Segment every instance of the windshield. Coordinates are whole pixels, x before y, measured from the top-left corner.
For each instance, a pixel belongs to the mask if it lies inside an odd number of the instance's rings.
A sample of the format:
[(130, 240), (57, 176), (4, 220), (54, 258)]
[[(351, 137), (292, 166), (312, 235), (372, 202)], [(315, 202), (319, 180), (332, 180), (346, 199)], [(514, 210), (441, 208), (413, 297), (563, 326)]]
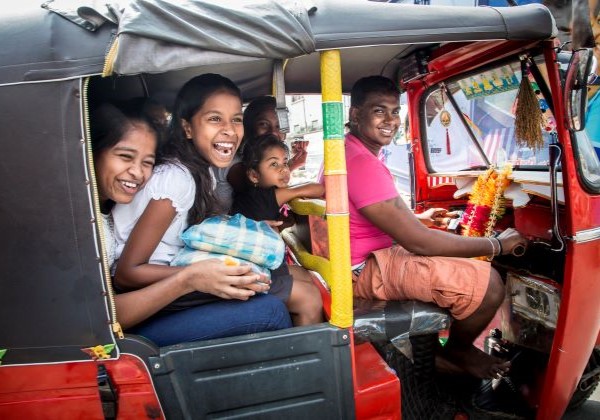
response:
[(425, 101), (427, 151), (431, 171), (436, 172), (452, 172), (484, 168), (491, 164), (501, 165), (508, 161), (517, 169), (547, 170), (549, 159), (548, 145), (555, 132), (555, 120), (532, 75), (528, 77), (542, 112), (542, 131), (543, 143), (536, 147), (518, 142), (515, 136), (515, 114), (516, 100), (521, 80), (521, 64), (516, 61), (451, 82), (439, 86), (430, 92)]

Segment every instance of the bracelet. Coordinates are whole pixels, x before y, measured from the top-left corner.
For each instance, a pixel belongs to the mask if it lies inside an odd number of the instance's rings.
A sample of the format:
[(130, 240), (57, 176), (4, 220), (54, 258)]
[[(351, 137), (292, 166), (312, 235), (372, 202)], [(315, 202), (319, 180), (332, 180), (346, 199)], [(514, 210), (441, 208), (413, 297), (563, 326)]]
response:
[(488, 240), (492, 247), (492, 258), (500, 254), (496, 254), (496, 248), (494, 244), (494, 243), (490, 237), (484, 237)]
[(498, 243), (499, 247), (499, 251), (498, 255), (502, 255), (503, 253), (503, 248), (500, 240), (497, 237), (495, 238)]

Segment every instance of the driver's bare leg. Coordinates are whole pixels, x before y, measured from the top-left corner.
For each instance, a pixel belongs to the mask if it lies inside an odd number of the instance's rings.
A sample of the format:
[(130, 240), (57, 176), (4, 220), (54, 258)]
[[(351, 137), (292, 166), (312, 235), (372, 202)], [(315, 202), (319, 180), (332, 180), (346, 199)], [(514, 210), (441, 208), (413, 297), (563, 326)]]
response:
[[(486, 293), (480, 306), (473, 314), (462, 320), (455, 320), (451, 326), (449, 337), (441, 355), (453, 365), (476, 377), (484, 379), (494, 378), (507, 372), (511, 363), (487, 354), (475, 347), (473, 343), (483, 330), (491, 321), (504, 298), (504, 286), (498, 272), (492, 268), (490, 275), (490, 279)], [(441, 368), (444, 363), (440, 361)]]

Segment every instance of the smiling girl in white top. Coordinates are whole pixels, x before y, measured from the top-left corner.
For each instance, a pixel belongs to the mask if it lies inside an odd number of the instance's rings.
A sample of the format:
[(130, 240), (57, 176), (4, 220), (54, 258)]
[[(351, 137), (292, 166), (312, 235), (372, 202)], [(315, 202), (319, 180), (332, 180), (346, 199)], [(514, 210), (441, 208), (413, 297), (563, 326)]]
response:
[[(291, 322), (286, 307), (277, 297), (263, 294), (249, 298), (256, 289), (256, 275), (249, 273), (250, 267), (228, 266), (217, 260), (204, 260), (176, 270), (171, 270), (171, 274), (146, 286), (116, 294), (115, 301), (119, 322), (126, 332), (144, 336), (160, 346), (184, 342), (248, 334), (291, 327)], [(172, 196), (175, 212), (179, 215), (188, 191), (192, 190), (190, 208), (195, 192), (193, 179), (184, 165), (162, 165), (155, 174), (160, 183), (152, 175), (157, 146), (162, 129), (162, 122), (148, 112), (153, 103), (143, 97), (124, 102), (99, 104), (91, 109), (91, 141), (104, 236), (109, 266), (114, 260), (112, 211), (117, 206), (120, 210), (119, 220), (123, 223), (123, 210), (131, 206), (131, 216), (137, 212), (146, 214), (140, 204), (161, 196), (158, 189), (171, 190), (171, 181), (183, 180)], [(187, 296), (202, 296), (210, 298), (210, 303), (196, 306)], [(188, 305), (178, 305), (179, 312), (165, 311), (169, 305), (182, 300)], [(170, 252), (161, 242), (158, 260)], [(176, 216), (175, 219), (184, 221), (186, 216)], [(172, 230), (180, 229), (175, 222)], [(128, 226), (132, 229), (135, 222), (131, 221)], [(228, 300), (215, 298), (227, 296)]]
[[(214, 74), (205, 74), (194, 78), (184, 85), (176, 98), (168, 141), (163, 154), (164, 163), (157, 166), (150, 181), (136, 196), (131, 204), (126, 206), (116, 206), (113, 212), (118, 244), (117, 249), (118, 261), (115, 276), (115, 284), (123, 290), (134, 289), (157, 282), (182, 268), (168, 265), (183, 245), (179, 235), (190, 225), (201, 222), (204, 218), (223, 213), (214, 192), (215, 182), (209, 167), (224, 168), (230, 165), (243, 136), (242, 103), (241, 93), (235, 84), (225, 77)], [(266, 289), (262, 286), (251, 284), (241, 288), (230, 286), (212, 291), (213, 295), (220, 297), (242, 296), (247, 298)], [(255, 276), (258, 281), (258, 274), (244, 273), (248, 276)], [(270, 282), (264, 278), (260, 281)]]

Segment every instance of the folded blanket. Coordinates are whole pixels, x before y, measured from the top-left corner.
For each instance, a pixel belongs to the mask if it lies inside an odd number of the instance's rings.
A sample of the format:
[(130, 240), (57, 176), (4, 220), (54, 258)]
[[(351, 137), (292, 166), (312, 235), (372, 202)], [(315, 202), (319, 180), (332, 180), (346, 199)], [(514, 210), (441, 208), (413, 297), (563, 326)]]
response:
[(275, 269), (282, 264), (285, 252), (285, 245), (279, 234), (272, 229), (266, 222), (249, 219), (240, 214), (232, 216), (224, 215), (207, 218), (202, 223), (193, 225), (181, 234), (181, 238), (188, 248), (216, 254), (223, 254), (244, 260), (269, 269)]

